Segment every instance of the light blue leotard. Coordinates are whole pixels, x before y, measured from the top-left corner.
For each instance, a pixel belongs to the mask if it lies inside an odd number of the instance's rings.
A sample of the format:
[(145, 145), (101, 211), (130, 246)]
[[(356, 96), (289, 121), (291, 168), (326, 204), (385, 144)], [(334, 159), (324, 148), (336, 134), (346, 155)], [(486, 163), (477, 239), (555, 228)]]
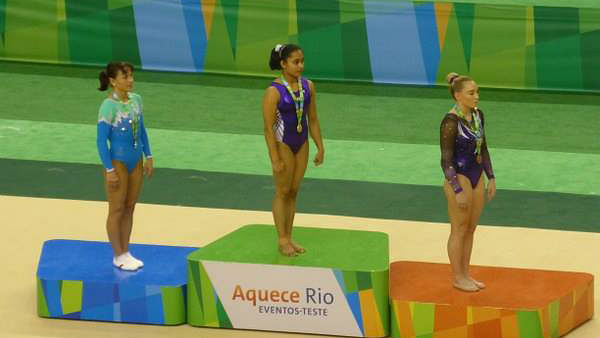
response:
[[(147, 133), (144, 124), (142, 112), (142, 100), (140, 95), (133, 93), (128, 93), (129, 98), (126, 103), (119, 100), (115, 94), (110, 98), (105, 99), (100, 108), (98, 117), (97, 134), (97, 145), (100, 158), (107, 171), (114, 170), (112, 162), (114, 160), (124, 162), (130, 174), (141, 159), (142, 153), (148, 158), (152, 157)], [(110, 148), (106, 142), (110, 143)]]

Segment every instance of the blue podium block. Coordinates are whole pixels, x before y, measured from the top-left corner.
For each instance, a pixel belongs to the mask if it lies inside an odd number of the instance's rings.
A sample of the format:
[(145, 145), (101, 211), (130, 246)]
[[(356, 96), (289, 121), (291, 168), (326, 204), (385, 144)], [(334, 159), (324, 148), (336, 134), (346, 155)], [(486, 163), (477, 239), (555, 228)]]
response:
[(145, 267), (133, 272), (124, 271), (112, 266), (112, 248), (110, 243), (104, 242), (69, 240), (51, 240), (44, 242), (37, 272), (37, 309), (39, 317), (58, 318), (167, 325), (182, 324), (186, 322), (186, 293), (187, 283), (186, 256), (198, 248), (137, 244), (130, 244), (130, 252), (144, 262)]

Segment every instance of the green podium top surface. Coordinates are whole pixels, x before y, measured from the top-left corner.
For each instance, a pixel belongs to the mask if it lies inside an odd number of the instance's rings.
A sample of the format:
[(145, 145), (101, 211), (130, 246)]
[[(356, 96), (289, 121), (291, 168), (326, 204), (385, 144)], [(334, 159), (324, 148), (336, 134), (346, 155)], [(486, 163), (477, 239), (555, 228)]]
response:
[(277, 233), (274, 225), (246, 225), (188, 255), (188, 261), (211, 261), (298, 266), (309, 267), (332, 268), (347, 271), (385, 271), (389, 269), (389, 242), (388, 235), (382, 232), (330, 229), (303, 227), (293, 227), (293, 240), (306, 249), (306, 253), (293, 257), (285, 257), (279, 253), (277, 245)]

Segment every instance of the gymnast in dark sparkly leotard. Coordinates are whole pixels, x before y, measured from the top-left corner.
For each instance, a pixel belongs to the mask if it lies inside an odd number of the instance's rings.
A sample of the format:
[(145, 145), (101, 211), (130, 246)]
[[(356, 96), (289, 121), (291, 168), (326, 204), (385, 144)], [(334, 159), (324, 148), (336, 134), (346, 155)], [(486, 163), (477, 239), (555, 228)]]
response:
[(479, 99), (479, 91), (477, 85), (471, 78), (454, 73), (450, 73), (447, 78), (450, 88), (451, 95), (456, 102), (455, 106), (444, 116), (440, 128), (441, 164), (445, 176), (444, 189), (448, 202), (451, 230), (447, 246), (448, 253), (454, 277), (454, 287), (464, 291), (476, 291), (485, 288), (485, 284), (472, 278), (469, 273), (469, 268), (473, 242), (473, 235), (484, 205), (484, 180), (482, 176), (484, 171), (488, 180), (487, 189), (488, 201), (494, 198), (496, 189), (495, 178), (485, 136), (485, 122), (483, 113), (477, 106)]

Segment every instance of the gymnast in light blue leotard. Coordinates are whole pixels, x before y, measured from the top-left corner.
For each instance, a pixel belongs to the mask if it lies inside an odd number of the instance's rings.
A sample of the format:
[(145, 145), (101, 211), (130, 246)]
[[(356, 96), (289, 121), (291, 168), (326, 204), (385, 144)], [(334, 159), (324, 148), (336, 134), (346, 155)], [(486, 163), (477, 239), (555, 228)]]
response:
[[(122, 162), (127, 168), (129, 173), (131, 174), (142, 157), (142, 153), (148, 158), (152, 157), (147, 134), (142, 113), (142, 101), (140, 95), (133, 93), (127, 93), (127, 101), (123, 103), (116, 93), (112, 93), (111, 97), (105, 99), (100, 108), (98, 120), (98, 130), (97, 145), (101, 160), (105, 168), (109, 171), (115, 170), (111, 162), (114, 160)], [(110, 149), (107, 143), (107, 140), (110, 144)]]
[(105, 185), (109, 208), (108, 216), (106, 224), (108, 237), (112, 245), (114, 254), (113, 265), (119, 269), (133, 271), (143, 267), (143, 262), (132, 255), (129, 251), (129, 244), (133, 220), (133, 214), (143, 182), (143, 176), (150, 177), (153, 171), (153, 162), (148, 135), (144, 125), (142, 110), (143, 106), (141, 96), (131, 92), (133, 88), (133, 66), (123, 62), (111, 62), (100, 74), (100, 86), (99, 90), (104, 91), (111, 88), (111, 92), (101, 105), (98, 116), (97, 135), (97, 146), (101, 161), (104, 167)]

